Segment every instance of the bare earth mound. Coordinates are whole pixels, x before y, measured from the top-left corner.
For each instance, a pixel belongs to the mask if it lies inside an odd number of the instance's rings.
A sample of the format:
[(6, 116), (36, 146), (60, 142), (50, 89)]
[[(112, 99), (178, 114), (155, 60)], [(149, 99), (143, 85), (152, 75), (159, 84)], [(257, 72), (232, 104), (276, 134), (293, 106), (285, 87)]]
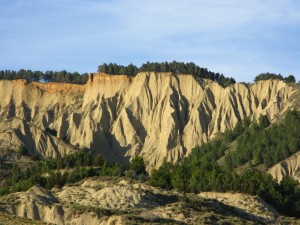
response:
[[(130, 224), (275, 224), (277, 220), (283, 221), (278, 213), (259, 198), (243, 194), (215, 193), (202, 193), (199, 195), (191, 194), (183, 195), (173, 191), (167, 191), (130, 180), (125, 179), (97, 178), (89, 178), (74, 185), (61, 188), (54, 188), (50, 192), (38, 186), (33, 187), (26, 192), (21, 192), (8, 195), (0, 198), (0, 211), (16, 215), (20, 217), (27, 218), (58, 225), (71, 225), (75, 224), (90, 225), (96, 225), (101, 224), (105, 225)], [(16, 222), (21, 219), (15, 218)], [(293, 223), (298, 222), (293, 219)]]

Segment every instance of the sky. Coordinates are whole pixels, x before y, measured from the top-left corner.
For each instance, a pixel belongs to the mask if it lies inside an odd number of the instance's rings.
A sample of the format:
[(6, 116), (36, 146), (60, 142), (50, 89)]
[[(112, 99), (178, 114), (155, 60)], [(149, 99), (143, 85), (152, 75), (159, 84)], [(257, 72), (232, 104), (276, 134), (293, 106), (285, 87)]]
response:
[(80, 73), (91, 72), (96, 72), (98, 65), (109, 62), (125, 65), (132, 63), (138, 66), (148, 61), (153, 62), (173, 61), (188, 62), (193, 62), (214, 72), (218, 72), (233, 77), (238, 81), (252, 82), (256, 75), (266, 72), (280, 73), (284, 76), (293, 75), (300, 81), (300, 0), (143, 0), (46, 0), (0, 0), (0, 70), (13, 70), (26, 69), (47, 71), (48, 70), (66, 70), (72, 72), (76, 71)]

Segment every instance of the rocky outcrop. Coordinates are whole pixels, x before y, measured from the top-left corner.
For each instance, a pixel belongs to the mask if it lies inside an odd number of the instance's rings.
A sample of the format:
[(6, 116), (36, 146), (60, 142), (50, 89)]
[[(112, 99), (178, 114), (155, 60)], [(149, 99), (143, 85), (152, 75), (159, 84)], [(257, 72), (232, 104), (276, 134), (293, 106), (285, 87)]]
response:
[(34, 220), (38, 220), (49, 223), (54, 224), (64, 224), (64, 210), (59, 201), (51, 192), (46, 190), (39, 186), (34, 186), (26, 192), (20, 192), (1, 198), (1, 204), (3, 205), (2, 210), (4, 210), (8, 213), (13, 214), (17, 216)]
[[(67, 202), (71, 202), (79, 204), (88, 207), (96, 207), (127, 210), (128, 209), (138, 209), (145, 208), (143, 209), (152, 208), (158, 205), (154, 203), (149, 200), (154, 198), (154, 197), (143, 192), (125, 182), (116, 183), (113, 187), (110, 182), (101, 182), (97, 181), (93, 182), (93, 180), (87, 180), (81, 185), (70, 187), (67, 186), (56, 192), (56, 194), (62, 201)], [(99, 183), (101, 183), (101, 188), (99, 187)]]
[(111, 76), (104, 74), (91, 74), (86, 85), (28, 82), (24, 80), (6, 81), (0, 81), (0, 142), (2, 146), (18, 146), (22, 144), (42, 156), (50, 156), (63, 155), (76, 151), (76, 147), (85, 148), (100, 152), (107, 160), (125, 162), (135, 155), (142, 155), (147, 162), (148, 170), (159, 167), (165, 161), (176, 162), (189, 153), (193, 147), (206, 142), (218, 133), (234, 126), (236, 122), (247, 117), (256, 118), (261, 114), (265, 114), (273, 121), (287, 110), (293, 107), (293, 98), (296, 94), (297, 90), (281, 81), (275, 80), (261, 81), (249, 86), (240, 83), (224, 88), (215, 82), (199, 79), (189, 75), (173, 75), (169, 73), (141, 73), (133, 78), (125, 76)]
[(276, 164), (269, 169), (268, 172), (273, 178), (277, 179), (278, 182), (280, 182), (284, 176), (290, 176), (299, 181), (300, 183), (300, 152), (298, 152), (296, 153), (284, 160), (279, 163)]

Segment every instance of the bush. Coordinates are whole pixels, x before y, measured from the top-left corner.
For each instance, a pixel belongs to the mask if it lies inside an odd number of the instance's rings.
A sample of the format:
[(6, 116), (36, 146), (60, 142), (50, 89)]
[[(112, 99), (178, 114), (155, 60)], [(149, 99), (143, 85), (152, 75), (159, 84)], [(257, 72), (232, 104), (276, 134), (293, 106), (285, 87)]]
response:
[(129, 166), (131, 170), (132, 170), (138, 175), (142, 174), (146, 174), (146, 167), (144, 161), (144, 160), (141, 156), (137, 156), (135, 157), (131, 160), (131, 161)]
[(293, 75), (289, 75), (289, 76), (284, 78), (284, 81), (287, 83), (295, 83), (296, 81), (295, 77)]
[(277, 74), (266, 72), (268, 73), (262, 73), (255, 77), (254, 81), (256, 82), (261, 80), (265, 80), (274, 79), (283, 80), (283, 76), (280, 74), (277, 75)]
[(134, 179), (136, 178), (136, 174), (135, 171), (131, 170), (127, 170), (126, 172), (125, 170), (125, 177), (129, 178)]
[(27, 148), (23, 145), (22, 145), (18, 147), (17, 152), (17, 153), (21, 155), (28, 156), (29, 154), (29, 152)]

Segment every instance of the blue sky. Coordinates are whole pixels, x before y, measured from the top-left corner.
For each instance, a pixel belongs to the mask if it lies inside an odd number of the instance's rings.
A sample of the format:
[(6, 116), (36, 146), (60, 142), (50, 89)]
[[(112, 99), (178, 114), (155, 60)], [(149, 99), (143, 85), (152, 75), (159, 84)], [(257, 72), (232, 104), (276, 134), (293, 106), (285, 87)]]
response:
[(147, 61), (173, 61), (194, 62), (201, 67), (233, 77), (238, 81), (252, 81), (256, 75), (262, 72), (269, 72), (280, 73), (285, 76), (292, 74), (300, 81), (300, 1), (296, 0), (160, 0), (106, 0), (0, 0), (0, 70), (5, 69), (17, 70), (21, 68), (36, 70), (63, 70), (83, 72), (95, 72), (99, 64), (112, 62), (125, 65), (132, 63), (138, 66)]

